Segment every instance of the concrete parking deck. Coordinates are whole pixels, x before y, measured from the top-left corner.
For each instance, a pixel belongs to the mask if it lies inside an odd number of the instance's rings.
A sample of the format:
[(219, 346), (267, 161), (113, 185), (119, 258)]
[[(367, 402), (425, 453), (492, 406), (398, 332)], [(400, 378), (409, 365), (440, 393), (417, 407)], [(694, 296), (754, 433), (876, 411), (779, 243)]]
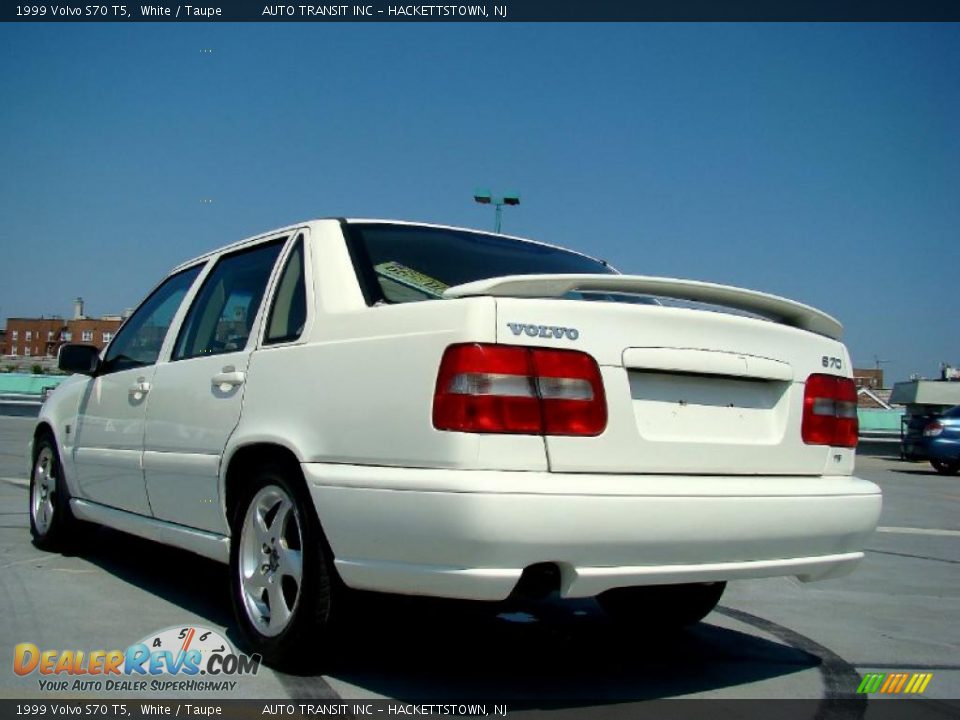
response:
[[(243, 678), (229, 697), (360, 698), (382, 697), (427, 699), (484, 698), (500, 701), (522, 698), (561, 707), (581, 707), (599, 701), (625, 703), (659, 697), (854, 699), (862, 675), (869, 672), (933, 672), (925, 698), (960, 698), (960, 478), (939, 476), (926, 464), (862, 456), (857, 473), (883, 486), (885, 498), (881, 529), (869, 543), (866, 562), (850, 577), (806, 585), (786, 578), (732, 583), (717, 610), (698, 626), (673, 638), (627, 637), (591, 601), (541, 603), (494, 617), (477, 617), (454, 605), (393, 597), (370, 603), (365, 619), (353, 629), (339, 658), (323, 674), (285, 675), (264, 668), (255, 678)], [(30, 641), (43, 648), (120, 649), (152, 632), (175, 624), (201, 624), (234, 638), (224, 566), (101, 528), (73, 555), (43, 553), (31, 545), (28, 532), (25, 445), (33, 425), (32, 419), (0, 417), (0, 594), (4, 618), (0, 625), (0, 662), (9, 663), (16, 643)], [(0, 671), (0, 697), (43, 697), (35, 677), (22, 678)]]

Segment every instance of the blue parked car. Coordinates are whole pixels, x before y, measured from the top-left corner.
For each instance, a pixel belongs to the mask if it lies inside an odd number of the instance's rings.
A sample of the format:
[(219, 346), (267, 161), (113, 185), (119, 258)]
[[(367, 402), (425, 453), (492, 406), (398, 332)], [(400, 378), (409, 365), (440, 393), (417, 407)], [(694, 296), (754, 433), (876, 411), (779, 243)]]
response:
[(939, 473), (947, 475), (957, 474), (960, 469), (960, 406), (955, 406), (927, 424), (923, 431), (923, 453), (930, 461), (932, 465)]

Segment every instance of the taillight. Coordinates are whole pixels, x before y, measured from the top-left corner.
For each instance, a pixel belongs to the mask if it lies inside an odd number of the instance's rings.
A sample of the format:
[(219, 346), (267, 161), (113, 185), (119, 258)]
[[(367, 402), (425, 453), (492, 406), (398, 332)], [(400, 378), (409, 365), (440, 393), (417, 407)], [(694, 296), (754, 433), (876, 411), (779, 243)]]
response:
[(942, 433), (944, 428), (943, 424), (938, 421), (933, 421), (926, 426), (923, 431), (923, 436), (928, 437), (934, 437), (938, 436)]
[(605, 397), (598, 366), (590, 355), (577, 351), (474, 343), (449, 346), (444, 353), (439, 370), (433, 405), (433, 424), (436, 429), (467, 432), (594, 436), (604, 431), (607, 421)]
[(805, 387), (802, 426), (802, 439), (806, 444), (827, 445), (842, 447), (856, 447), (858, 438), (857, 394), (854, 382), (850, 379), (815, 373), (808, 378)]

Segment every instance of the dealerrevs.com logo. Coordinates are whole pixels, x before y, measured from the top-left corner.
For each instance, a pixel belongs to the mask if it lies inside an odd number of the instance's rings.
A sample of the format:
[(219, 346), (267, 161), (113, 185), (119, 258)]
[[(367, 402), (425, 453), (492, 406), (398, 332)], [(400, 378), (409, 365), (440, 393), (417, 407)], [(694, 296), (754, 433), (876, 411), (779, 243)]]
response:
[(152, 634), (122, 650), (77, 650), (40, 649), (35, 643), (23, 642), (14, 647), (13, 672), (19, 676), (38, 675), (39, 690), (46, 691), (233, 691), (238, 684), (233, 677), (257, 674), (262, 656), (240, 654), (218, 631), (196, 626), (179, 626), (168, 628)]

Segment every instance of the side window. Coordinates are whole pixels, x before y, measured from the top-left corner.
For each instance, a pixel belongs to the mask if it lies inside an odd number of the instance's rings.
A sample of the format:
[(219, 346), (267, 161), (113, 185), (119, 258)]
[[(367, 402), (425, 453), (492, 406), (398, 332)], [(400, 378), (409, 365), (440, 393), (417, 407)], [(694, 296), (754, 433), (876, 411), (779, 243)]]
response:
[(246, 346), (254, 320), (260, 307), (270, 274), (286, 238), (285, 238), (222, 257), (205, 281), (188, 313), (178, 338), (173, 356), (174, 360), (238, 351)]
[(303, 331), (306, 318), (306, 298), (304, 264), (304, 242), (301, 234), (289, 256), (276, 290), (268, 320), (265, 344), (295, 341)]
[(203, 265), (199, 264), (172, 276), (152, 293), (120, 329), (105, 355), (103, 369), (104, 373), (151, 365), (156, 362), (164, 339), (174, 316), (187, 292), (198, 275)]

